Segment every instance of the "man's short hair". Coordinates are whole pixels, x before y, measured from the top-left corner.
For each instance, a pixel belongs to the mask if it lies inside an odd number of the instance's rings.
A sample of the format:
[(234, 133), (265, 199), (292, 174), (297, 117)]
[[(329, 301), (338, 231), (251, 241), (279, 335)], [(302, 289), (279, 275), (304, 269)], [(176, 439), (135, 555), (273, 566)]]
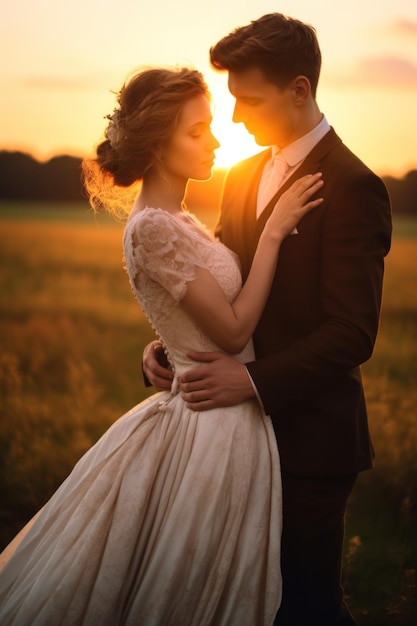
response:
[(321, 54), (315, 29), (311, 26), (300, 21), (283, 15), (279, 13), (271, 13), (251, 22), (249, 25), (237, 28), (210, 49), (210, 60), (213, 67), (218, 70), (225, 70), (233, 72), (240, 72), (255, 66), (262, 71), (268, 81), (280, 87), (285, 87), (296, 77), (302, 75), (309, 79), (313, 96), (315, 98), (321, 67)]

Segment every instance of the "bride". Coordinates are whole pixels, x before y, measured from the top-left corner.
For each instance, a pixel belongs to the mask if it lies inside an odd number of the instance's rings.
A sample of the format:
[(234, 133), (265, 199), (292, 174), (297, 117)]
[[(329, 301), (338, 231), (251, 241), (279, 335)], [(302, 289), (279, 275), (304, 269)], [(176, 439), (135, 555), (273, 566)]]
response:
[(55, 494), (3, 553), (4, 567), (0, 576), (0, 623), (6, 625), (249, 626), (272, 625), (281, 597), (280, 555), (281, 495), (279, 459), (272, 424), (254, 399), (234, 407), (198, 413), (188, 409), (177, 388), (181, 373), (196, 365), (186, 357), (189, 350), (225, 350), (243, 362), (253, 359), (251, 337), (268, 295), (281, 243), (305, 213), (319, 204), (321, 199), (312, 199), (322, 184), (319, 175), (304, 177), (283, 195), (262, 234), (249, 277), (243, 287), (235, 255), (216, 240), (182, 203), (188, 179), (204, 180), (210, 177), (218, 142), (211, 132), (211, 112), (207, 87), (199, 71), (152, 69), (137, 73), (118, 93), (118, 107), (109, 118), (105, 139), (98, 146), (95, 160), (83, 162), (91, 205), (122, 209), (121, 191), (134, 189), (138, 181), (143, 182), (127, 218), (124, 234), (125, 263), (132, 290), (162, 343), (174, 374), (171, 392), (158, 392), (123, 415), (81, 459)]

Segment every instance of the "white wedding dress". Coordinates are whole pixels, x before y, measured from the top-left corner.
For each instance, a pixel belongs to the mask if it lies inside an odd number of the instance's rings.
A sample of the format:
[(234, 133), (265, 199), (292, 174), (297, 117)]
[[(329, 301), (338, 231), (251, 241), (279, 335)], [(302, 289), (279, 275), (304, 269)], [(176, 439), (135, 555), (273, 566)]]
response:
[[(164, 345), (176, 376), (171, 393), (156, 393), (121, 417), (79, 461), (68, 478), (5, 554), (6, 564), (0, 576), (0, 622), (2, 626), (263, 626), (272, 624), (281, 599), (280, 551), (281, 519), (281, 492), (279, 459), (272, 424), (255, 401), (199, 413), (188, 409), (177, 390), (178, 375), (196, 365), (185, 356), (190, 349), (204, 351), (218, 349), (185, 313), (179, 303), (198, 266), (209, 269), (231, 301), (242, 286), (236, 257), (190, 215), (175, 216), (160, 209), (147, 208), (130, 216), (125, 230), (124, 245), (126, 264), (132, 287), (144, 311)], [(237, 358), (242, 362), (254, 358), (250, 344)]]

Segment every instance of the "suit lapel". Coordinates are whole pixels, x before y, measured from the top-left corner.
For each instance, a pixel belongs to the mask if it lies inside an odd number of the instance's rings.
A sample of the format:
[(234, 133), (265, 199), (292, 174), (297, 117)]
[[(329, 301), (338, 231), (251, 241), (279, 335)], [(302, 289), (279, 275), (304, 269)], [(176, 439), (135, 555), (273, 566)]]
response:
[(237, 237), (234, 248), (241, 260), (242, 270), (242, 274), (245, 280), (249, 271), (253, 256), (253, 244), (256, 228), (256, 205), (259, 182), (264, 166), (270, 155), (270, 150), (267, 150), (252, 158), (247, 168), (243, 169), (239, 174), (239, 188), (236, 189), (237, 196), (233, 209), (233, 222), (237, 227), (236, 233)]
[(320, 164), (329, 152), (341, 143), (341, 139), (336, 134), (332, 128), (307, 156), (303, 162), (284, 183), (270, 201), (256, 222), (256, 226), (253, 232), (255, 233), (252, 255), (253, 256), (261, 233), (267, 220), (271, 214), (276, 204), (281, 196), (295, 181), (304, 176), (309, 174), (313, 174), (320, 171)]

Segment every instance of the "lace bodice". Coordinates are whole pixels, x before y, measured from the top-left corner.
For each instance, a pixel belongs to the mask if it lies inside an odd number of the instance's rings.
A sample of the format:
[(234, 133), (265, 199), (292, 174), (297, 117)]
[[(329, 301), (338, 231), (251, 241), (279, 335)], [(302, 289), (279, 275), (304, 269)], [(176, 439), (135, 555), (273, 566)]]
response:
[[(200, 267), (210, 271), (221, 287), (229, 301), (233, 300), (241, 287), (241, 277), (236, 255), (215, 239), (212, 234), (194, 217), (189, 214), (174, 215), (162, 209), (148, 207), (143, 210), (133, 213), (126, 224), (124, 235), (124, 252), (126, 268), (133, 291), (149, 321), (165, 347), (169, 361), (177, 375), (195, 365), (185, 354), (190, 350), (208, 351), (220, 349), (199, 328), (197, 323), (188, 316), (179, 304), (186, 291), (187, 283), (195, 279), (196, 268)], [(236, 356), (239, 361), (244, 362), (254, 358), (251, 342), (241, 354)]]

